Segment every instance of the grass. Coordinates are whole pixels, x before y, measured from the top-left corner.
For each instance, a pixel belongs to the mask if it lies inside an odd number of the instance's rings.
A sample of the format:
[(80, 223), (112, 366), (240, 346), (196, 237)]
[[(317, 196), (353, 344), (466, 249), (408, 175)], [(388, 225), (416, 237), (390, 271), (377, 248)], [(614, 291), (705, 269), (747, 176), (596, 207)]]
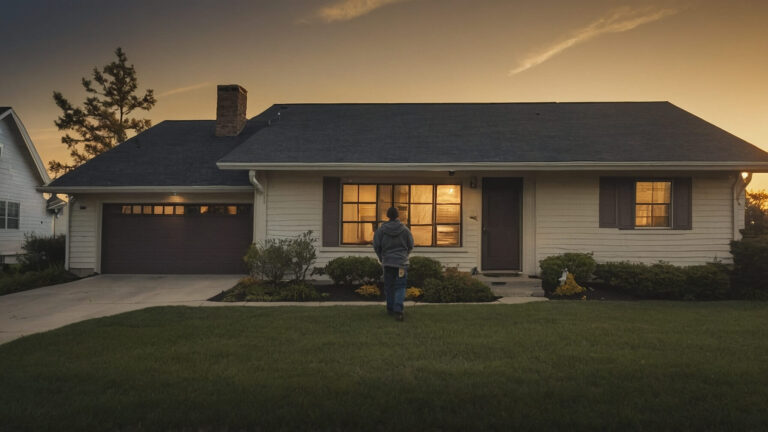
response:
[(424, 306), (407, 309), (405, 323), (397, 323), (376, 307), (297, 307), (153, 308), (74, 324), (57, 330), (16, 340), (0, 347), (0, 430), (381, 430), (768, 430), (768, 303), (729, 302), (709, 303), (655, 302), (558, 302), (509, 305)]
[(53, 266), (44, 270), (34, 271), (7, 273), (0, 273), (0, 295), (8, 294), (51, 285), (69, 282), (79, 279), (78, 277), (68, 271), (64, 270), (63, 266)]

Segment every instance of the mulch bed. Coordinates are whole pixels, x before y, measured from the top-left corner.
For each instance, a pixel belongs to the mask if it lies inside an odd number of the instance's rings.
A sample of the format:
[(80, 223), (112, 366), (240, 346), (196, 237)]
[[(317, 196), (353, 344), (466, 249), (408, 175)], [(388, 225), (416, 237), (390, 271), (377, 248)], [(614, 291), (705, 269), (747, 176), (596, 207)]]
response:
[[(354, 292), (354, 288), (338, 287), (333, 284), (327, 283), (314, 283), (315, 287), (320, 294), (327, 293), (328, 295), (323, 297), (320, 301), (349, 302), (358, 302), (362, 301), (377, 302), (385, 301), (385, 297), (383, 294), (378, 297), (364, 297)], [(213, 301), (220, 302), (225, 296), (227, 292), (222, 292), (208, 299), (208, 301)], [(245, 301), (243, 299), (239, 301)]]
[[(616, 291), (609, 288), (608, 286), (598, 282), (593, 282), (589, 284), (589, 288), (586, 294), (587, 300), (598, 301), (639, 301), (639, 299), (628, 294)], [(582, 296), (581, 295), (565, 298), (557, 296), (547, 295), (548, 298), (552, 300), (581, 300)]]

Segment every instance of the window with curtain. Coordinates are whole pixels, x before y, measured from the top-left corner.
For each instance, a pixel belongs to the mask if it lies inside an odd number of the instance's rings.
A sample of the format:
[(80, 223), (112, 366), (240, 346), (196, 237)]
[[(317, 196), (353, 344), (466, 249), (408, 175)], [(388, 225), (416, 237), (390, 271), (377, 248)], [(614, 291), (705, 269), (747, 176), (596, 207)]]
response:
[(378, 226), (387, 221), (386, 212), (392, 205), (398, 209), (401, 221), (408, 226), (413, 235), (416, 246), (461, 246), (461, 185), (411, 184), (343, 184), (342, 189), (342, 244), (368, 244), (372, 243), (374, 233)]

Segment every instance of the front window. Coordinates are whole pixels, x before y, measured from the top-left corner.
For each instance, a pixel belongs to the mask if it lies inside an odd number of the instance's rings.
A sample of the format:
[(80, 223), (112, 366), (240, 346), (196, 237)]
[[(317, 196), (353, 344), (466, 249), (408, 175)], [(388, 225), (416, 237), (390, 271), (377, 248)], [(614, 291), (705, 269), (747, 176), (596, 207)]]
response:
[(461, 237), (461, 185), (453, 185), (355, 184), (344, 184), (342, 188), (342, 244), (371, 244), (376, 227), (388, 220), (386, 216), (387, 209), (393, 206), (398, 209), (401, 221), (409, 227), (413, 235), (415, 246), (459, 246)]
[(20, 203), (16, 202), (0, 201), (0, 229), (19, 229), (20, 221)]
[(671, 181), (637, 181), (636, 186), (635, 227), (671, 227), (670, 211), (671, 195)]

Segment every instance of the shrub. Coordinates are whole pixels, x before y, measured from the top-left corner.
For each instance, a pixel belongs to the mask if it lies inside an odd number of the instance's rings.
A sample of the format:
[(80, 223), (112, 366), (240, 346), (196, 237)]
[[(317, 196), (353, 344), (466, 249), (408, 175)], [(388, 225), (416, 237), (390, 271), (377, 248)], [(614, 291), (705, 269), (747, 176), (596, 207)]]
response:
[(720, 300), (727, 299), (733, 296), (731, 289), (731, 282), (728, 268), (721, 264), (711, 263), (704, 265), (685, 267), (686, 284), (683, 293), (683, 299), (710, 300)]
[(359, 283), (368, 284), (373, 284), (379, 281), (383, 272), (382, 267), (376, 259), (370, 257), (349, 256), (332, 259), (325, 267), (325, 272), (333, 281), (338, 286), (351, 287)]
[(563, 270), (567, 268), (568, 272), (573, 274), (575, 280), (579, 285), (583, 285), (589, 282), (595, 269), (596, 263), (591, 254), (579, 253), (565, 253), (565, 254), (548, 257), (540, 261), (542, 286), (546, 292), (550, 293), (554, 291), (559, 284), (559, 278), (562, 276)]
[(443, 276), (443, 267), (439, 261), (431, 258), (419, 256), (414, 256), (409, 259), (409, 264), (407, 277), (409, 286), (422, 286), (426, 280), (431, 278), (440, 280)]
[(52, 266), (59, 266), (63, 267), (65, 260), (65, 249), (66, 241), (64, 235), (40, 237), (24, 234), (24, 242), (22, 248), (24, 252), (18, 259), (20, 266), (20, 271), (24, 272), (36, 270), (43, 270)]
[(751, 238), (745, 238), (739, 241), (731, 241), (731, 253), (733, 257), (734, 264), (733, 269), (733, 284), (736, 295), (742, 298), (759, 299), (768, 299), (768, 236), (762, 236)]
[(0, 276), (0, 295), (51, 285), (73, 281), (79, 279), (78, 277), (68, 271), (64, 270), (63, 266), (53, 265), (43, 270), (37, 271), (29, 271), (25, 273), (17, 273)]
[(316, 259), (315, 239), (312, 235), (312, 231), (308, 231), (291, 239), (268, 239), (262, 242), (251, 245), (244, 258), (252, 277), (263, 279), (271, 283), (273, 287), (277, 287), (279, 282), (283, 280), (286, 275), (290, 275), (293, 282), (303, 282), (309, 269)]
[(306, 275), (310, 268), (314, 263), (317, 257), (315, 244), (318, 240), (312, 236), (313, 232), (310, 230), (301, 234), (288, 242), (288, 253), (291, 258), (291, 265), (290, 271), (293, 276), (293, 281), (302, 282), (306, 280)]
[(649, 265), (637, 263), (621, 262), (612, 262), (597, 265), (595, 276), (607, 284), (611, 288), (641, 298), (649, 299), (700, 300), (712, 300), (728, 298), (730, 294), (730, 285), (727, 268), (719, 264), (710, 264), (686, 267), (680, 267), (665, 263), (660, 263)]
[(277, 286), (271, 285), (255, 279), (251, 277), (247, 277), (242, 279), (221, 298), (222, 302), (238, 302), (242, 301), (259, 302), (282, 301), (305, 301), (320, 300), (320, 295), (312, 285), (305, 282), (296, 282), (282, 283)]
[(436, 303), (457, 302), (485, 302), (494, 301), (496, 298), (488, 286), (473, 277), (468, 273), (449, 268), (445, 272), (442, 279), (429, 278), (425, 281), (423, 289), (423, 301)]
[(415, 287), (411, 287), (406, 289), (406, 299), (413, 300), (417, 300), (423, 296), (423, 291), (419, 288)]
[(377, 297), (381, 295), (381, 293), (377, 285), (369, 284), (371, 285), (363, 285), (359, 288), (354, 291), (364, 297)]
[(566, 281), (555, 289), (553, 295), (558, 296), (566, 297), (573, 296), (584, 293), (586, 289), (576, 283), (573, 274), (569, 272), (567, 275)]

